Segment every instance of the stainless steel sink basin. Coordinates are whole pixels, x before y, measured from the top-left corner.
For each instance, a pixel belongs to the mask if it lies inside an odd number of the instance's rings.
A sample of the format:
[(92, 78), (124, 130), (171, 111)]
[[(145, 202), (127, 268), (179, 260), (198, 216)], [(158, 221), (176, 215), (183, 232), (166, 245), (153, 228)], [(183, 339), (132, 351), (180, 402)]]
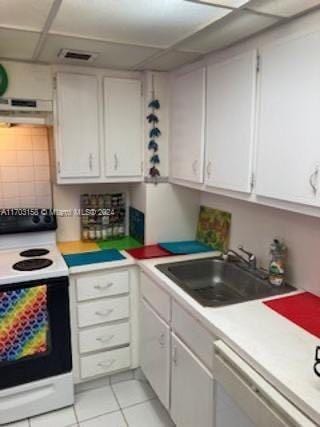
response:
[(155, 266), (163, 273), (172, 280), (203, 306), (217, 307), (262, 298), (278, 295), (290, 292), (296, 289), (286, 284), (279, 287), (275, 287), (269, 284), (267, 280), (260, 278), (256, 273), (247, 271), (236, 263), (223, 261), (224, 260), (213, 258), (202, 259), (173, 263), (162, 264)]

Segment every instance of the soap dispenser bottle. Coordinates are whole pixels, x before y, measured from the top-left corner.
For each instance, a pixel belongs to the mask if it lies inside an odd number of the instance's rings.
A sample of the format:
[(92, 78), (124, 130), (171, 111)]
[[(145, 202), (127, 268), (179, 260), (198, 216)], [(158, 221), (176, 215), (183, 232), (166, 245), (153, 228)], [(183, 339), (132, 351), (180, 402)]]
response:
[(287, 254), (287, 248), (285, 244), (277, 239), (274, 239), (270, 247), (271, 260), (269, 266), (269, 283), (275, 286), (280, 286), (284, 283), (285, 275), (286, 258)]

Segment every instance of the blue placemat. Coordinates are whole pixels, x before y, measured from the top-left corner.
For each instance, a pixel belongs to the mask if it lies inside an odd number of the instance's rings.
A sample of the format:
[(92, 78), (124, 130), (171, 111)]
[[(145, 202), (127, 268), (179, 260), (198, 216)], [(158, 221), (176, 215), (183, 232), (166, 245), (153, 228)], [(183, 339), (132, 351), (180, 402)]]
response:
[(195, 241), (185, 241), (171, 242), (159, 243), (160, 247), (170, 252), (170, 253), (178, 255), (189, 254), (199, 253), (212, 251), (215, 249), (207, 245), (198, 241), (194, 240)]
[(64, 255), (64, 259), (69, 267), (81, 266), (82, 265), (98, 263), (115, 261), (125, 259), (125, 258), (119, 251), (114, 249), (104, 250), (88, 252), (76, 254), (72, 254)]

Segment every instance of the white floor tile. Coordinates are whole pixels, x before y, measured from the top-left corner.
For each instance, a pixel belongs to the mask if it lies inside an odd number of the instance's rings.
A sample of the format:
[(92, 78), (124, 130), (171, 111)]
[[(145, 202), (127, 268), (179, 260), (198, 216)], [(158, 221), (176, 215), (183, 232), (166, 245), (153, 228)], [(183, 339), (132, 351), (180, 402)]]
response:
[(115, 384), (120, 382), (132, 380), (134, 379), (134, 374), (133, 370), (127, 370), (129, 371), (122, 372), (115, 374), (110, 377), (111, 384)]
[(29, 423), (27, 419), (23, 420), (7, 424), (6, 424), (1, 427), (29, 427)]
[(141, 381), (135, 380), (128, 381), (122, 382), (112, 385), (112, 387), (115, 393), (121, 408), (124, 408), (130, 406), (147, 401), (155, 397), (154, 393), (150, 386), (146, 383)]
[(123, 412), (129, 427), (173, 427), (174, 425), (167, 412), (165, 409), (157, 399), (156, 399), (137, 405), (124, 409)]
[(81, 421), (111, 412), (119, 410), (119, 406), (115, 398), (110, 386), (100, 388), (83, 392), (76, 394), (75, 403), (75, 410), (77, 415), (78, 421)]
[(30, 419), (30, 423), (31, 427), (64, 427), (73, 425), (77, 423), (73, 407), (68, 407), (63, 409), (46, 413)]
[(96, 418), (81, 422), (79, 427), (126, 427), (127, 425), (120, 411), (119, 411), (103, 415)]

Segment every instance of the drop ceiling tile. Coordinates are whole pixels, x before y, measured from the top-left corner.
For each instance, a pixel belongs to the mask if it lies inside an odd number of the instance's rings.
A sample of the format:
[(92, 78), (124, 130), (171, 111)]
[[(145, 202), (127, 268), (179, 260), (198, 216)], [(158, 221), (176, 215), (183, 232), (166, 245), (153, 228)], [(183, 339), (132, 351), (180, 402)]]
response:
[(320, 0), (253, 0), (249, 3), (248, 7), (253, 10), (283, 17), (290, 17), (307, 10), (313, 7), (320, 5)]
[(54, 0), (0, 0), (0, 26), (4, 27), (26, 29), (38, 31), (42, 30)]
[(201, 28), (229, 13), (229, 10), (194, 3), (182, 0), (64, 0), (51, 29), (51, 33), (58, 34), (79, 36), (104, 40), (166, 48), (189, 35), (196, 30)]
[(238, 11), (236, 12), (197, 34), (179, 45), (179, 49), (185, 50), (198, 51), (204, 53), (228, 46), (270, 26), (278, 22), (277, 18), (261, 16), (248, 12), (242, 12)]
[(144, 65), (141, 69), (157, 71), (169, 71), (179, 67), (186, 64), (191, 63), (199, 59), (201, 55), (197, 53), (193, 53), (176, 51), (169, 51), (160, 57), (151, 61)]
[(224, 6), (234, 8), (238, 8), (242, 6), (247, 3), (248, 3), (249, 0), (185, 0), (188, 1), (197, 2), (207, 4), (218, 5), (223, 7)]
[(57, 63), (61, 62), (66, 63), (84, 65), (75, 60), (68, 61), (64, 60), (62, 61), (58, 59), (58, 53), (63, 48), (87, 51), (94, 53), (98, 53), (98, 56), (94, 63), (87, 65), (92, 65), (96, 67), (106, 68), (127, 69), (132, 67), (154, 54), (160, 52), (160, 49), (156, 49), (147, 47), (140, 47), (121, 44), (110, 43), (99, 41), (54, 35), (49, 35), (43, 49), (39, 59), (42, 61), (50, 63)]
[(31, 32), (14, 30), (8, 29), (0, 29), (0, 57), (5, 58), (25, 60), (31, 60), (33, 53), (39, 39), (40, 33)]

